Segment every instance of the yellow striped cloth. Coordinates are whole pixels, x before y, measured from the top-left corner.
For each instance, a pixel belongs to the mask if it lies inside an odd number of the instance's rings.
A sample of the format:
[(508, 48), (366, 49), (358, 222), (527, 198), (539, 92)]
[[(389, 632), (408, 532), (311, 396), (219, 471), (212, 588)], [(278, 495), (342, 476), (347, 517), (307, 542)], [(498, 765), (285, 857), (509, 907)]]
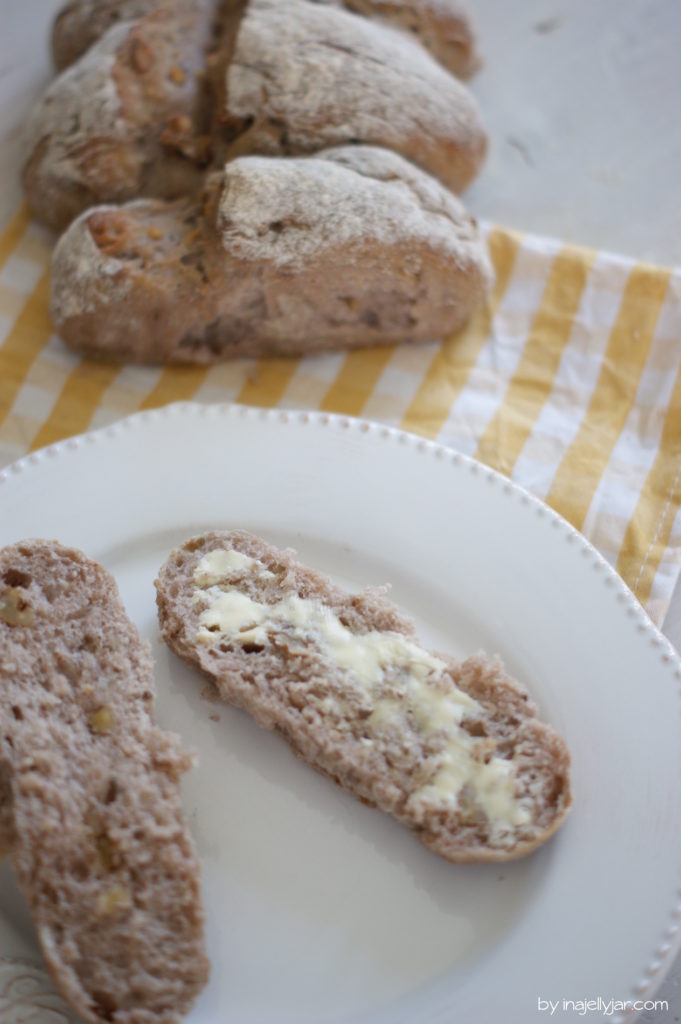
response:
[(541, 497), (579, 528), (617, 569), (657, 623), (663, 620), (681, 565), (681, 270), (670, 271), (494, 227), (484, 227), (497, 280), (488, 304), (463, 331), (441, 343), (395, 347), (296, 359), (239, 360), (207, 369), (118, 367), (82, 360), (66, 349), (52, 333), (47, 312), (50, 241), (21, 209), (0, 238), (0, 465), (69, 435), (109, 423), (132, 412), (187, 398), (203, 402), (232, 400), (253, 405), (319, 409), (366, 417), (435, 439), (486, 462)]

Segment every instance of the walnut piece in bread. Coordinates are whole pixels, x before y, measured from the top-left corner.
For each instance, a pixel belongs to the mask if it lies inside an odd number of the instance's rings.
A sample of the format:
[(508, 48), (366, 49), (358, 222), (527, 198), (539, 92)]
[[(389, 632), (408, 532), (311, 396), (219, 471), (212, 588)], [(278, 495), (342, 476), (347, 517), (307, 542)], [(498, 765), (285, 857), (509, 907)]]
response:
[(488, 261), (477, 229), (458, 199), (426, 174), (388, 150), (357, 146), (330, 150), (310, 158), (287, 159), (239, 157), (209, 181), (202, 203), (139, 201), (120, 208), (102, 207), (81, 216), (60, 239), (53, 257), (51, 312), (56, 328), (67, 343), (81, 352), (130, 361), (208, 363), (227, 358), (271, 352), (290, 354), (322, 349), (433, 339), (459, 328), (484, 298), (491, 277)]
[(486, 138), (477, 105), (469, 91), (430, 56), (414, 37), (380, 22), (372, 21), (338, 7), (301, 0), (251, 0), (239, 25), (227, 74), (223, 119), (228, 158), (249, 153), (277, 155), (312, 153), (326, 146), (369, 144), (391, 148), (431, 173), (456, 193), (464, 189), (478, 172), (486, 151)]
[(209, 533), (188, 541), (170, 555), (155, 584), (162, 635), (173, 651), (210, 677), (222, 699), (249, 712), (263, 727), (276, 730), (288, 741), (294, 753), (365, 802), (392, 814), (432, 850), (450, 860), (464, 862), (506, 860), (528, 854), (557, 831), (570, 807), (569, 756), (563, 739), (548, 725), (541, 722), (526, 690), (506, 674), (499, 661), (479, 655), (462, 662), (421, 648), (411, 623), (377, 590), (353, 596), (295, 560), (292, 552), (282, 551), (243, 531)]
[(210, 156), (210, 99), (205, 76), (206, 54), (214, 35), (212, 0), (188, 0), (175, 6), (172, 18), (162, 8), (139, 21), (117, 23), (75, 63), (52, 83), (35, 109), (26, 128), (27, 157), (23, 169), (23, 183), (33, 215), (53, 229), (60, 230), (85, 209), (103, 201), (120, 202), (145, 194), (168, 198), (184, 195), (200, 187)]
[(121, 1024), (174, 1024), (189, 1008), (208, 978), (198, 859), (181, 811), (180, 776), (192, 765), (175, 736), (153, 724), (153, 669), (148, 648), (124, 612), (113, 577), (81, 553), (49, 541), (16, 543), (0, 552), (0, 846), (9, 855), (34, 922), (45, 960), (60, 993), (85, 1021)]

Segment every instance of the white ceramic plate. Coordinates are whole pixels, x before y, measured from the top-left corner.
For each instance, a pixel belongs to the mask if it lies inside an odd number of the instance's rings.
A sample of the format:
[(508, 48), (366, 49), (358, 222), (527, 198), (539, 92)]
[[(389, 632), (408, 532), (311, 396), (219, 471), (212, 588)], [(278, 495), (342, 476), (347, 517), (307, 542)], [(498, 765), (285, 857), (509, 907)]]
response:
[[(455, 1019), (483, 1024), (523, 1024), (551, 1016), (538, 1000), (560, 1003), (551, 1019), (576, 1017), (563, 1000), (645, 1001), (677, 949), (681, 855), (681, 663), (606, 563), (564, 521), (496, 474), (448, 450), (389, 429), (322, 415), (185, 404), (150, 413), (33, 455), (0, 474), (0, 544), (40, 535), (80, 547), (114, 572), (130, 615), (155, 649), (159, 720), (200, 752), (200, 767), (185, 781), (186, 804), (203, 863), (212, 981), (188, 1020), (193, 1024), (448, 1024)], [(352, 587), (390, 582), (395, 600), (415, 618), (425, 641), (461, 656), (483, 648), (501, 654), (510, 670), (529, 685), (547, 719), (565, 735), (573, 757), (574, 810), (558, 836), (532, 857), (504, 866), (456, 866), (436, 857), (387, 816), (366, 808), (294, 759), (279, 738), (261, 731), (242, 713), (201, 700), (203, 681), (158, 643), (152, 581), (172, 546), (198, 531), (238, 525), (298, 550), (301, 558)], [(0, 869), (0, 955), (40, 962), (25, 910), (7, 866)], [(17, 1005), (53, 1006), (30, 970), (23, 968), (23, 996), (15, 965), (0, 966), (0, 1020), (23, 1020)], [(610, 1011), (609, 1020), (631, 1020), (637, 1013)], [(63, 1019), (45, 1007), (35, 1021)]]

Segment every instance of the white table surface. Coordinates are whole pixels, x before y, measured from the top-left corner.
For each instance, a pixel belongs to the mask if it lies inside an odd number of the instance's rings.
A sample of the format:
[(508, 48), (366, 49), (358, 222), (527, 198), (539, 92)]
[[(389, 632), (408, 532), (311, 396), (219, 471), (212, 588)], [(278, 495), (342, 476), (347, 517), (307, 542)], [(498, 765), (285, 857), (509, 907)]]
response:
[[(474, 0), (475, 18), (485, 65), (471, 84), (483, 110), (492, 144), (485, 169), (465, 197), (475, 215), (511, 226), (664, 264), (681, 265), (681, 0)], [(0, 82), (5, 100), (0, 109), (0, 229), (18, 205), (21, 195), (16, 173), (20, 128), (36, 95), (51, 76), (47, 45), (48, 25), (61, 0), (0, 0)], [(669, 1011), (641, 1017), (648, 1024), (669, 1024), (681, 1021), (681, 956), (655, 996), (669, 1002)], [(678, 586), (663, 631), (681, 649), (681, 590)], [(565, 993), (568, 998), (597, 994)]]

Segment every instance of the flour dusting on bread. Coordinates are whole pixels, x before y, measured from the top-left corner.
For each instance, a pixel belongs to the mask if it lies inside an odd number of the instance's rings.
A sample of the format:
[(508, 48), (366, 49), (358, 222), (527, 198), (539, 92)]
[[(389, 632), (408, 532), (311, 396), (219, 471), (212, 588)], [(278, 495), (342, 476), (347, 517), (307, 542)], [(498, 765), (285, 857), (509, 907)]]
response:
[(251, 0), (238, 31), (233, 57), (227, 72), (226, 117), (249, 125), (233, 144), (235, 153), (289, 154), (314, 152), (325, 146), (360, 143), (390, 147), (437, 176), (456, 192), (465, 187), (478, 170), (487, 145), (477, 105), (468, 90), (436, 62), (419, 43), (401, 31), (338, 8), (314, 4), (306, 0)]
[(209, 178), (201, 198), (168, 203), (158, 200), (139, 201), (120, 207), (101, 207), (81, 216), (63, 236), (54, 254), (51, 311), (63, 340), (82, 352), (148, 362), (213, 362), (230, 357), (266, 353), (295, 354), (325, 349), (430, 339), (460, 328), (485, 297), (492, 276), (478, 227), (445, 187), (393, 152), (355, 145), (300, 158), (240, 157)]
[[(271, 261), (279, 266), (302, 267), (322, 251), (374, 245), (397, 246), (422, 237), (431, 251), (446, 254), (454, 266), (470, 265), (479, 258), (479, 234), (460, 201), (428, 177), (391, 152), (374, 147), (343, 147), (321, 153), (318, 158), (278, 160), (262, 157), (245, 157), (226, 165), (224, 188), (219, 206), (218, 226), (226, 252), (255, 263)], [(417, 259), (417, 248), (413, 246), (411, 264)]]

